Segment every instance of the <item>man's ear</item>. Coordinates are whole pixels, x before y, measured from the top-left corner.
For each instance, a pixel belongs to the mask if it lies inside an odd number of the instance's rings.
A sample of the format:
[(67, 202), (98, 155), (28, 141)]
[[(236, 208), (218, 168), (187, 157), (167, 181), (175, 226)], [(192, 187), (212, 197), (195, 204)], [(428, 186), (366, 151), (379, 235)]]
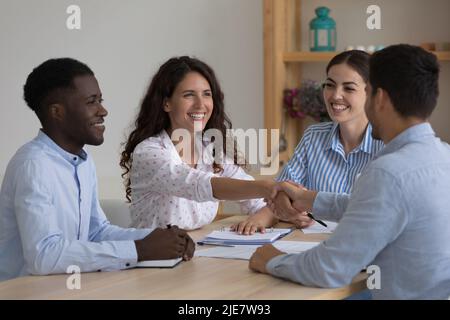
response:
[(65, 110), (62, 104), (52, 104), (48, 106), (48, 114), (50, 119), (60, 120), (64, 120), (63, 119), (65, 115)]
[(377, 91), (376, 103), (377, 103), (379, 110), (380, 111), (387, 111), (387, 109), (392, 109), (393, 111), (393, 106), (392, 101), (388, 92), (385, 90), (381, 88), (378, 88)]
[(383, 89), (381, 88), (377, 88), (375, 95), (374, 103), (374, 107), (376, 112), (379, 112), (384, 110), (386, 99), (385, 101), (387, 92)]

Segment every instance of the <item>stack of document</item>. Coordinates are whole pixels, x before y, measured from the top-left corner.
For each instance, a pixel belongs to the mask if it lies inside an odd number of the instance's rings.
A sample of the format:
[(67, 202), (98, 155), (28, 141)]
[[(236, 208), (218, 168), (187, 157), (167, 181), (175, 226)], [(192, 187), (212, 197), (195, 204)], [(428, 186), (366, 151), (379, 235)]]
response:
[[(225, 247), (211, 247), (206, 249), (200, 250), (195, 250), (195, 256), (198, 257), (219, 258), (230, 259), (234, 259), (249, 260), (252, 255), (259, 246), (257, 245), (237, 245), (239, 246)], [(318, 245), (319, 242), (288, 241), (287, 241), (277, 241), (273, 243), (276, 248), (282, 251), (287, 253), (292, 254), (303, 252), (308, 250)]]
[(214, 231), (207, 235), (203, 240), (199, 241), (199, 244), (226, 245), (261, 245), (274, 242), (276, 240), (290, 233), (293, 229), (283, 229), (277, 228), (267, 229), (265, 233), (260, 233), (258, 232), (251, 235), (241, 235), (234, 231), (230, 231), (228, 227), (227, 229), (222, 230), (218, 231)]

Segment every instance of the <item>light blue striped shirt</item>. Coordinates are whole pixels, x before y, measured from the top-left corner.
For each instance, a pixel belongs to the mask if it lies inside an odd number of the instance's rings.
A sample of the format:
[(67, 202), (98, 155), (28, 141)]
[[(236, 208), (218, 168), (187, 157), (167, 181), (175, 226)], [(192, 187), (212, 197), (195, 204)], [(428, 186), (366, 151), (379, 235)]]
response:
[(78, 266), (81, 272), (124, 269), (135, 266), (137, 262), (137, 252), (133, 241), (144, 237), (151, 231), (147, 229), (125, 229), (110, 225), (99, 204), (97, 193), (97, 181), (94, 163), (83, 150), (80, 155), (73, 155), (63, 150), (41, 131), (35, 139), (21, 147), (9, 162), (2, 185), (0, 195), (0, 281), (28, 274), (36, 274), (43, 275), (55, 273), (65, 273), (70, 265)]
[(339, 124), (332, 122), (328, 122), (312, 125), (306, 129), (302, 139), (296, 148), (294, 154), (284, 168), (277, 180), (280, 181), (291, 180), (304, 186), (309, 189), (321, 191), (345, 193), (350, 193), (353, 184), (357, 175), (361, 173), (365, 166), (370, 162), (373, 157), (384, 145), (382, 141), (373, 139), (371, 135), (371, 125), (368, 126), (361, 144), (346, 156), (343, 146), (339, 138)]
[(397, 136), (379, 152), (357, 180), (351, 195), (319, 192), (314, 203), (313, 212), (318, 219), (339, 220), (339, 225), (329, 239), (312, 249), (299, 254), (281, 255), (270, 260), (266, 268), (271, 274), (296, 281), (309, 286), (330, 287), (340, 287), (348, 284), (365, 266), (374, 265), (379, 267), (379, 283), (372, 291), (373, 299), (450, 299), (450, 146), (436, 137), (429, 123), (423, 123), (409, 128)]

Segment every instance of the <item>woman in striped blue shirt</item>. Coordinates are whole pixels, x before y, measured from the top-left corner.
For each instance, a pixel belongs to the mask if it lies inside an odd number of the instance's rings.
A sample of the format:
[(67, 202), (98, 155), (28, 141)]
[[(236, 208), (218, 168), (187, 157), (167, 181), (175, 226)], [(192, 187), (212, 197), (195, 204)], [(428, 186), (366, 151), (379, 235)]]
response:
[[(333, 121), (310, 126), (306, 130), (292, 157), (278, 177), (278, 181), (290, 180), (312, 190), (342, 193), (350, 193), (353, 184), (357, 176), (384, 145), (382, 141), (373, 139), (371, 135), (372, 130), (365, 113), (364, 108), (366, 97), (366, 85), (369, 79), (369, 61), (370, 55), (363, 51), (353, 50), (338, 54), (330, 61), (326, 69), (327, 77), (323, 86), (323, 94), (328, 113)], [(238, 232), (250, 233), (267, 225), (272, 218), (266, 213), (252, 216), (237, 226)], [(313, 221), (306, 217), (299, 215), (297, 221), (292, 221), (299, 227), (308, 227)], [(286, 195), (280, 192), (275, 202), (289, 201)]]

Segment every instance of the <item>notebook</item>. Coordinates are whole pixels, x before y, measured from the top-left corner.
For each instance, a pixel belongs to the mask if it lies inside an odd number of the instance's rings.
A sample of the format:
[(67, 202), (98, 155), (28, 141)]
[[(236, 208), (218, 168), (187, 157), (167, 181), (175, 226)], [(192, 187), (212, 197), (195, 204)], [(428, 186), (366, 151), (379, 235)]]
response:
[(142, 261), (137, 263), (136, 267), (139, 268), (172, 268), (179, 264), (182, 260), (181, 256), (180, 258), (171, 259), (157, 260), (148, 260)]
[(283, 229), (277, 228), (267, 229), (265, 233), (258, 232), (251, 235), (240, 235), (234, 231), (230, 231), (229, 227), (218, 231), (214, 231), (209, 234), (202, 240), (198, 242), (199, 244), (226, 245), (262, 245), (267, 243), (271, 243), (280, 238), (290, 233), (293, 229)]

